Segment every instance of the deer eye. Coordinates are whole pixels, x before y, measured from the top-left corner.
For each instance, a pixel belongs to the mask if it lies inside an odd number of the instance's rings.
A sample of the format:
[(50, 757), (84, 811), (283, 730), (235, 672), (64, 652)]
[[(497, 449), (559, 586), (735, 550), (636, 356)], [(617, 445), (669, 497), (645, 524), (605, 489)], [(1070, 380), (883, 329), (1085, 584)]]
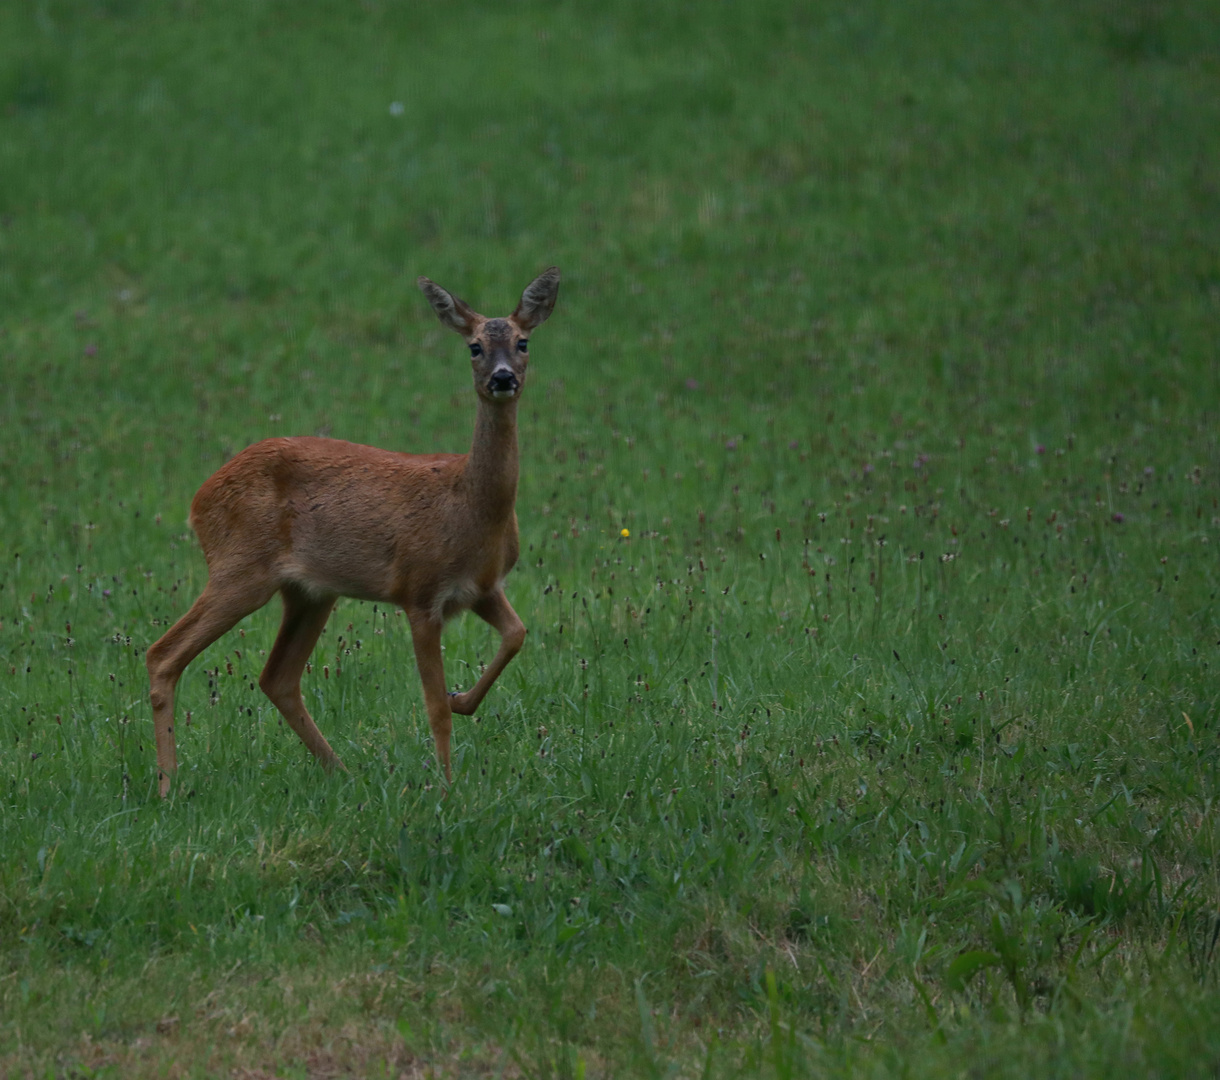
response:
[(517, 350), (522, 353), (527, 352), (528, 340), (526, 339), (520, 339), (517, 343)]
[(483, 354), (482, 346), (478, 343), (471, 343), (469, 347), (472, 358), (477, 358)]

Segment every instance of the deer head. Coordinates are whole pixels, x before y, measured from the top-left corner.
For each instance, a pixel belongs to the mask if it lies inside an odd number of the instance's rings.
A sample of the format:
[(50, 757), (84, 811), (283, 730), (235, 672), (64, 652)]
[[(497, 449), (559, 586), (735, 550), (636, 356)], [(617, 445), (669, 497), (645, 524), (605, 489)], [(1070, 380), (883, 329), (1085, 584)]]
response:
[(525, 289), (515, 310), (506, 318), (487, 318), (476, 312), (462, 300), (425, 277), (418, 278), (418, 284), (442, 323), (463, 337), (470, 349), (474, 384), (480, 399), (493, 402), (515, 401), (523, 389), (528, 361), (528, 338), (533, 329), (549, 317), (556, 302), (560, 276), (558, 268), (550, 266)]

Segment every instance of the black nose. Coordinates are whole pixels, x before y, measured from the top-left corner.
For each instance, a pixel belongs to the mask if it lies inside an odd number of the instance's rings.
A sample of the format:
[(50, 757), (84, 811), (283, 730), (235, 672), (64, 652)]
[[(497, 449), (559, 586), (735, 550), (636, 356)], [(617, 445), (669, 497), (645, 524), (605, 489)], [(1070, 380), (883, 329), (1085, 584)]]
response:
[(500, 370), (493, 373), (487, 386), (492, 393), (515, 392), (519, 386), (517, 378), (511, 371)]

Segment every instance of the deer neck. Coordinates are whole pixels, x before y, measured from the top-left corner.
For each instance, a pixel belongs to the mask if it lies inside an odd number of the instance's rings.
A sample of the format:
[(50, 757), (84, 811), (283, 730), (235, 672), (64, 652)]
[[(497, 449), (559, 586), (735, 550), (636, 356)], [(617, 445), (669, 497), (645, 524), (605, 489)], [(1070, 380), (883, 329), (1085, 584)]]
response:
[(517, 435), (517, 400), (495, 405), (479, 399), (472, 446), (466, 466), (466, 480), (473, 504), (483, 518), (502, 519), (511, 516), (514, 508), (519, 473)]

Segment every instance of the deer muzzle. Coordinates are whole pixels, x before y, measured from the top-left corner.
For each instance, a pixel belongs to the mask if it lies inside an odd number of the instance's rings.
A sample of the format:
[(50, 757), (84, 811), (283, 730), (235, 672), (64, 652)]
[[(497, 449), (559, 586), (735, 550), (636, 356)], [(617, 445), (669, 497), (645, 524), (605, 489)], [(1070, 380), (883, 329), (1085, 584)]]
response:
[(512, 397), (518, 392), (520, 385), (516, 375), (510, 369), (497, 369), (491, 376), (487, 385), (490, 393), (495, 397)]

